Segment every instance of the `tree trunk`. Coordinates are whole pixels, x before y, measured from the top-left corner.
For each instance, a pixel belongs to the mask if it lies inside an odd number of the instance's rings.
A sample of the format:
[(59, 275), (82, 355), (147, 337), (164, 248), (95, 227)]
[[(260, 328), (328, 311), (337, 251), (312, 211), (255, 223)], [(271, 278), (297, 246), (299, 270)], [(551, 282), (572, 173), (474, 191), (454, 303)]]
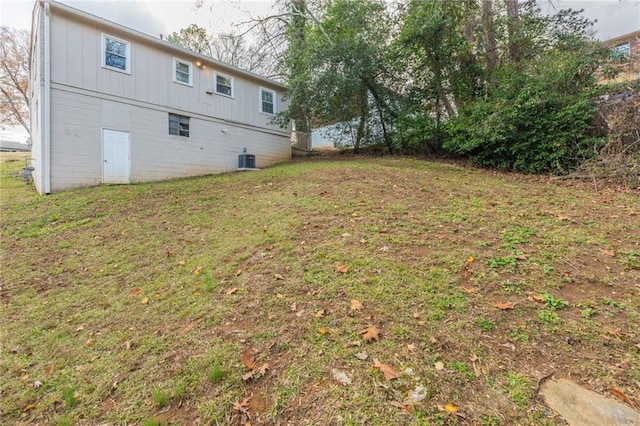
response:
[(508, 46), (510, 59), (517, 65), (522, 60), (522, 48), (519, 41), (520, 21), (518, 7), (518, 0), (505, 0), (507, 8), (508, 28)]
[(482, 0), (482, 13), (483, 35), (487, 59), (486, 76), (487, 81), (493, 86), (496, 84), (494, 74), (496, 68), (498, 64), (498, 55), (495, 30), (493, 15), (493, 5), (492, 0)]

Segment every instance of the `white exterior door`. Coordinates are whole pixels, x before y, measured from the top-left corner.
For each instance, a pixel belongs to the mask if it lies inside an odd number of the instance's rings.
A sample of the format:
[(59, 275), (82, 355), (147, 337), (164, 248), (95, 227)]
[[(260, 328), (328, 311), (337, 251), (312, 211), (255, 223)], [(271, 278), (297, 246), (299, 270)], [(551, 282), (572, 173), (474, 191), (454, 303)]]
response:
[(107, 129), (103, 129), (102, 142), (103, 140), (103, 183), (108, 184), (125, 184), (129, 183), (130, 164), (130, 141), (129, 132), (118, 131)]

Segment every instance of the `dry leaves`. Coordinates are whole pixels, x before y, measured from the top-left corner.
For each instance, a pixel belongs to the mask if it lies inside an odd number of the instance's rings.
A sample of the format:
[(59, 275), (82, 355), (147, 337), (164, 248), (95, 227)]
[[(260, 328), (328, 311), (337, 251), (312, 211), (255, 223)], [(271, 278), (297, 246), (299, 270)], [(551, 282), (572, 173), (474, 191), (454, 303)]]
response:
[(445, 411), (448, 413), (453, 414), (458, 412), (458, 407), (452, 404), (447, 404), (445, 407)]
[(128, 293), (129, 297), (137, 297), (141, 292), (142, 291), (141, 288), (134, 288)]
[(227, 289), (225, 292), (226, 295), (230, 295), (234, 293), (239, 289), (237, 288), (234, 287), (234, 288)]
[(320, 327), (319, 329), (318, 327), (318, 333), (322, 335), (325, 335), (330, 333), (330, 331), (329, 329), (324, 327)]
[(610, 391), (615, 397), (628, 404), (632, 406), (634, 406), (632, 402), (626, 394), (621, 390), (617, 388), (611, 386)]
[(406, 411), (409, 413), (411, 413), (413, 407), (409, 404), (405, 404), (395, 401), (394, 401), (390, 403), (390, 404), (395, 407)]
[(54, 365), (52, 363), (45, 368), (44, 373), (47, 377), (48, 376), (52, 373)]
[(371, 342), (373, 340), (379, 341), (379, 330), (373, 325), (369, 325), (368, 327), (363, 330), (362, 330), (358, 333), (363, 335), (363, 339), (367, 342)]
[(255, 367), (255, 363), (252, 356), (251, 355), (247, 349), (246, 349), (242, 352), (241, 357), (241, 359), (243, 363), (248, 369), (252, 369)]
[(363, 308), (363, 306), (360, 301), (356, 300), (357, 299), (353, 299), (351, 300), (350, 301), (351, 311), (361, 311)]
[(375, 357), (373, 360), (373, 368), (379, 369), (383, 374), (384, 378), (389, 381), (390, 380), (397, 378), (398, 375), (396, 371), (390, 366), (386, 364), (380, 363)]
[(343, 263), (339, 263), (335, 268), (335, 271), (343, 274), (348, 272), (350, 268)]
[(514, 309), (517, 304), (516, 302), (505, 302), (501, 303), (499, 302), (496, 302), (492, 303), (493, 308), (494, 307), (503, 310), (507, 310)]
[(143, 297), (140, 301), (141, 304), (147, 304), (149, 300), (148, 297)]
[(323, 317), (325, 313), (325, 310), (323, 309), (321, 309), (317, 311), (314, 315), (314, 317), (319, 318)]
[(600, 249), (601, 253), (606, 256), (613, 257), (615, 256), (615, 252), (612, 250), (604, 249)]

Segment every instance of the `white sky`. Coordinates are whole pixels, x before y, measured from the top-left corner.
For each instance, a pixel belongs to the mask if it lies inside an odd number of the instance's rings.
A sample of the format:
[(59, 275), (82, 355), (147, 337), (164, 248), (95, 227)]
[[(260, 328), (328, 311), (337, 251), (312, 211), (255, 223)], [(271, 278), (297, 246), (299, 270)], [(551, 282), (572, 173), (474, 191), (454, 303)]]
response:
[[(61, 2), (90, 13), (157, 37), (161, 34), (167, 35), (191, 24), (195, 23), (215, 33), (228, 31), (236, 24), (249, 20), (250, 16), (265, 16), (271, 11), (274, 0), (204, 0), (204, 5), (199, 9), (195, 10), (195, 0), (62, 0)], [(541, 0), (543, 11), (565, 8), (584, 9), (585, 16), (592, 20), (597, 19), (596, 36), (600, 39), (606, 39), (629, 33), (640, 29), (640, 0)], [(32, 10), (36, 0), (0, 0), (0, 25), (30, 30)]]

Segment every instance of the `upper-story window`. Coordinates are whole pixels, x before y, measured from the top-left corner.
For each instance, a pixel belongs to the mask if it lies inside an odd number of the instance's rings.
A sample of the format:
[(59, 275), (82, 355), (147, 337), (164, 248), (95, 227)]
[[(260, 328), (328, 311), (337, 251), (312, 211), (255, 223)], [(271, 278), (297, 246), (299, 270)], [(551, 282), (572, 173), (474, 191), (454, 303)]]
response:
[(260, 112), (272, 115), (276, 113), (275, 101), (276, 97), (276, 92), (272, 90), (260, 87)]
[(173, 82), (179, 83), (191, 86), (193, 85), (193, 68), (192, 63), (175, 58), (174, 57), (173, 66)]
[(618, 58), (625, 57), (629, 56), (631, 52), (631, 48), (630, 43), (629, 41), (619, 44), (612, 48), (612, 55), (614, 58)]
[(121, 72), (130, 73), (131, 66), (130, 49), (130, 43), (126, 41), (109, 35), (103, 34), (102, 37), (102, 66), (106, 68)]
[(215, 73), (215, 92), (226, 96), (233, 97), (234, 95), (233, 81), (233, 77), (223, 74)]

